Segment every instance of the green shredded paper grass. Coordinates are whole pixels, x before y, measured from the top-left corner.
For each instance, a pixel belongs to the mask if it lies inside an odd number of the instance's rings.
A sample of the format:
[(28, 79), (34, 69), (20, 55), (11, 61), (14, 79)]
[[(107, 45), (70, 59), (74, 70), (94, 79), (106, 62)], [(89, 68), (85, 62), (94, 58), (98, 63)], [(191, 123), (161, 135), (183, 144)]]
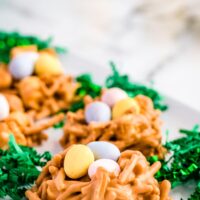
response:
[[(147, 96), (152, 99), (155, 109), (160, 109), (158, 110), (164, 111), (167, 109), (167, 105), (163, 103), (163, 97), (155, 90), (144, 85), (135, 82), (130, 80), (128, 76), (129, 75), (121, 75), (118, 71), (115, 65), (111, 62), (110, 64), (112, 69), (112, 74), (107, 77), (104, 84), (106, 88), (118, 87), (119, 88), (123, 89), (130, 97), (134, 97), (140, 94), (143, 95)], [(85, 95), (89, 95), (94, 98), (100, 95), (101, 91), (104, 86), (101, 86), (93, 82), (92, 78), (90, 74), (85, 74), (78, 76), (75, 80), (80, 83), (80, 87), (77, 91), (77, 95), (84, 97)], [(79, 109), (84, 107), (84, 104), (82, 100), (80, 100), (72, 105), (70, 109), (70, 111), (76, 112)]]
[(66, 49), (62, 47), (56, 47), (52, 45), (52, 37), (49, 38), (45, 40), (43, 40), (38, 37), (34, 36), (22, 35), (21, 33), (17, 32), (10, 32), (0, 31), (0, 62), (7, 63), (9, 62), (10, 58), (10, 52), (13, 47), (18, 46), (22, 46), (35, 45), (37, 46), (39, 50), (47, 48), (54, 48), (58, 53), (62, 53), (66, 51)]
[(7, 196), (14, 200), (21, 200), (24, 196), (26, 189), (30, 188), (34, 183), (34, 182), (37, 178), (40, 172), (40, 168), (44, 166), (51, 158), (51, 154), (48, 152), (43, 153), (45, 154), (38, 154), (35, 149), (28, 147), (20, 146), (16, 144), (15, 140), (13, 135), (10, 135), (9, 146), (8, 150), (4, 150), (0, 149), (0, 198), (4, 198), (3, 199)]
[[(90, 74), (83, 74), (79, 76), (76, 79), (77, 82), (80, 83), (81, 86), (78, 89), (76, 93), (81, 97), (84, 97), (85, 95), (89, 95), (93, 98), (94, 98), (100, 95), (101, 93), (102, 86), (99, 85), (93, 82), (92, 78)], [(74, 112), (84, 107), (84, 104), (82, 98), (80, 101), (76, 102), (71, 106), (70, 111)]]
[(152, 88), (146, 86), (135, 82), (130, 80), (129, 76), (125, 74), (126, 75), (121, 75), (116, 68), (115, 64), (112, 61), (110, 64), (112, 68), (113, 74), (112, 74), (106, 78), (105, 84), (107, 88), (118, 87), (122, 89), (127, 92), (127, 93), (130, 97), (134, 97), (140, 94), (140, 95), (144, 95), (147, 96), (152, 99), (152, 100), (154, 104), (154, 108), (159, 110), (164, 111), (167, 109), (167, 105), (163, 104), (163, 98), (157, 91)]
[[(180, 133), (184, 135), (184, 136), (178, 139), (171, 141), (166, 142), (165, 146), (169, 152), (171, 156), (166, 160), (161, 160), (162, 166), (160, 170), (156, 175), (155, 177), (160, 181), (166, 179), (170, 181), (172, 185), (172, 188), (182, 185), (186, 183), (191, 180), (193, 180), (197, 183), (196, 186), (195, 192), (190, 196), (189, 200), (200, 200), (200, 135), (199, 126), (197, 125), (191, 130), (180, 129)], [(152, 163), (158, 160), (157, 156), (154, 156), (147, 159)]]

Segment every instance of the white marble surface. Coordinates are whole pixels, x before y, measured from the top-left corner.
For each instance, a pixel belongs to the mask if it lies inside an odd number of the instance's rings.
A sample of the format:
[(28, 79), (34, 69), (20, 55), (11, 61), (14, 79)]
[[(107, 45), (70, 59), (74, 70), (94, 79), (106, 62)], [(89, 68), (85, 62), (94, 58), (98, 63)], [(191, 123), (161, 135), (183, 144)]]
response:
[(8, 31), (17, 30), (27, 34), (36, 34), (42, 37), (54, 36), (56, 44), (60, 44), (65, 46), (72, 52), (80, 57), (100, 66), (102, 71), (107, 71), (109, 60), (113, 60), (117, 64), (121, 71), (129, 73), (134, 79), (144, 81), (154, 81), (154, 86), (164, 93), (189, 105), (200, 111), (200, 94), (199, 90), (200, 82), (200, 16), (198, 12), (200, 7), (198, 0), (170, 0), (166, 1), (158, 0), (80, 0), (33, 0), (0, 0), (0, 28)]

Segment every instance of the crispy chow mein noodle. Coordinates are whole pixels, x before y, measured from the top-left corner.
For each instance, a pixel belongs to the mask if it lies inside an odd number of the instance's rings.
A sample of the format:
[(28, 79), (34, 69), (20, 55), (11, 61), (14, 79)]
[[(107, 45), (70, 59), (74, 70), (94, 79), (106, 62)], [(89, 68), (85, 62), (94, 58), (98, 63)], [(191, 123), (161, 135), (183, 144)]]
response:
[(38, 77), (39, 76), (30, 76), (23, 79), (17, 84), (17, 89), (27, 111), (30, 115), (36, 119), (41, 119), (56, 113), (63, 109), (68, 109), (72, 103), (76, 100), (76, 91), (79, 86), (78, 83), (74, 82), (73, 77), (66, 75), (62, 74), (60, 75), (46, 75)]
[[(138, 150), (142, 152), (146, 156), (158, 155), (161, 159), (165, 153), (165, 149), (162, 147), (161, 140), (162, 139), (161, 128), (160, 111), (154, 109), (153, 104), (151, 99), (145, 96), (139, 95), (135, 99), (138, 103), (140, 107), (140, 113), (136, 114), (131, 110), (121, 117), (110, 121), (105, 123), (93, 123), (87, 124), (84, 118), (84, 110), (80, 110), (75, 113), (69, 112), (67, 114), (67, 118), (66, 123), (64, 127), (64, 134), (60, 141), (61, 145), (65, 148), (73, 144), (79, 143), (86, 144), (92, 141), (108, 141), (114, 143), (122, 151), (127, 149)], [(91, 103), (92, 99), (88, 97), (85, 97), (85, 104)]]
[(7, 146), (9, 139), (9, 134), (13, 134), (15, 138), (17, 143), (22, 145), (29, 146), (35, 146), (41, 144), (42, 141), (47, 139), (47, 135), (42, 132), (44, 130), (52, 126), (60, 121), (64, 119), (64, 114), (60, 114), (50, 118), (43, 122), (36, 124), (33, 119), (32, 119), (26, 114), (22, 112), (16, 111), (17, 112), (12, 112), (9, 116), (9, 117), (4, 120), (0, 121), (0, 148), (4, 148), (3, 149), (7, 148)]
[(69, 179), (65, 174), (63, 166), (64, 158), (68, 150), (67, 149), (61, 153), (54, 156), (52, 160), (47, 163), (36, 181), (36, 185), (31, 189), (26, 191), (26, 197), (30, 200), (145, 200), (149, 199), (156, 200), (170, 200), (169, 193), (171, 188), (170, 183), (166, 180), (160, 183), (154, 178), (154, 174), (159, 170), (161, 166), (160, 162), (157, 162), (150, 166), (145, 157), (138, 151), (127, 150), (121, 153), (118, 163), (120, 167), (120, 171), (119, 175), (112, 174), (102, 168), (98, 168), (96, 174), (90, 179), (87, 175), (77, 180)]

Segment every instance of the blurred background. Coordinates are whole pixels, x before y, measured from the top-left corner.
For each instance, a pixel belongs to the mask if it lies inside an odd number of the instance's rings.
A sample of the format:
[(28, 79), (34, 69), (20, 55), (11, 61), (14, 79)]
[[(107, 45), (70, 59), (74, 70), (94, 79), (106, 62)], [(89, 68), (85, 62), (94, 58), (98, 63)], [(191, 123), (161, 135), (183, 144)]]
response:
[[(109, 68), (108, 61), (112, 60), (116, 63), (121, 72), (127, 73), (135, 80), (149, 83), (153, 83), (155, 88), (159, 89), (162, 93), (172, 97), (200, 111), (200, 93), (199, 89), (200, 83), (200, 0), (105, 0), (39, 0), (0, 0), (0, 29), (8, 31), (19, 31), (24, 34), (35, 34), (43, 38), (54, 37), (54, 43), (66, 47), (70, 52), (78, 57), (91, 63), (98, 66), (97, 72), (105, 71)], [(70, 66), (65, 67), (70, 68)]]

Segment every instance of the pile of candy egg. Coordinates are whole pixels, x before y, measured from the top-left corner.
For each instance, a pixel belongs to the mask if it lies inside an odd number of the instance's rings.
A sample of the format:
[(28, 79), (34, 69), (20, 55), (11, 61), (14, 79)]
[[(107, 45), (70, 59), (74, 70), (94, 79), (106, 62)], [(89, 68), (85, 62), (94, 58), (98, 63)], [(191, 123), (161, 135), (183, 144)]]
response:
[(85, 111), (85, 118), (87, 123), (96, 122), (108, 122), (109, 120), (118, 118), (128, 111), (132, 109), (134, 109), (134, 110), (137, 115), (140, 111), (140, 108), (137, 102), (132, 98), (128, 97), (127, 93), (121, 89), (119, 88), (111, 88), (106, 90), (103, 94), (101, 98), (101, 101), (96, 101), (91, 103), (86, 106)]
[(92, 142), (87, 145), (77, 144), (70, 147), (65, 156), (64, 163), (64, 170), (67, 176), (72, 179), (77, 179), (82, 177), (88, 174), (88, 175), (91, 179), (93, 175), (94, 175), (99, 167), (103, 168), (109, 172), (115, 174), (116, 176), (120, 173), (120, 168), (117, 162), (117, 161), (120, 156), (120, 151), (115, 145), (108, 142), (102, 141), (98, 141), (100, 142)]
[(56, 55), (48, 51), (38, 51), (36, 46), (28, 46), (24, 47), (17, 47), (13, 49), (14, 54), (11, 54), (12, 57), (10, 62), (8, 66), (10, 72), (14, 79), (19, 80), (32, 75), (35, 73), (37, 75), (41, 75), (46, 74), (51, 75), (55, 75), (59, 74), (63, 72), (60, 61), (59, 60)]

